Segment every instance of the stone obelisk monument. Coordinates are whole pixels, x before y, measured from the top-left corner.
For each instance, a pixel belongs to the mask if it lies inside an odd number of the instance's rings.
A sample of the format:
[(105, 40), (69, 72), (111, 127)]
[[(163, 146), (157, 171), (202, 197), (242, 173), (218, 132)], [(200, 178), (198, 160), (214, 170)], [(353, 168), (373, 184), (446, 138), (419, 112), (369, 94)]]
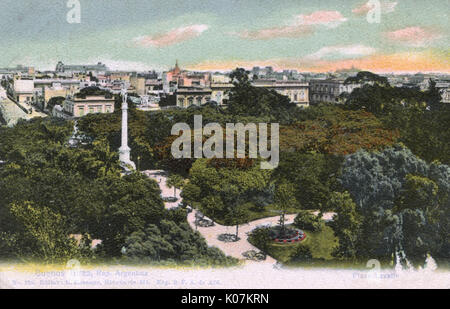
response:
[(135, 170), (136, 168), (135, 164), (130, 158), (130, 149), (128, 145), (128, 112), (127, 95), (127, 91), (125, 87), (121, 93), (123, 98), (122, 109), (122, 118), (121, 141), (121, 146), (119, 149), (119, 159), (123, 168), (127, 171)]

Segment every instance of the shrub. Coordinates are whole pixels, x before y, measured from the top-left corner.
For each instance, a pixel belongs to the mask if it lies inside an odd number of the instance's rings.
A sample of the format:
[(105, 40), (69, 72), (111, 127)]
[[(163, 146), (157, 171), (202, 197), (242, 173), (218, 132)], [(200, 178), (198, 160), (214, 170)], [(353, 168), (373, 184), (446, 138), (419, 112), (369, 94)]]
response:
[(292, 255), (291, 257), (291, 261), (301, 261), (310, 260), (312, 259), (312, 255), (309, 247), (301, 245), (301, 246), (298, 247)]
[(270, 228), (257, 228), (251, 232), (250, 239), (251, 243), (257, 247), (264, 252), (267, 252), (268, 246), (272, 240)]
[(294, 220), (294, 226), (300, 229), (315, 232), (319, 231), (322, 229), (323, 221), (319, 216), (316, 216), (310, 212), (305, 210), (301, 210), (298, 214)]

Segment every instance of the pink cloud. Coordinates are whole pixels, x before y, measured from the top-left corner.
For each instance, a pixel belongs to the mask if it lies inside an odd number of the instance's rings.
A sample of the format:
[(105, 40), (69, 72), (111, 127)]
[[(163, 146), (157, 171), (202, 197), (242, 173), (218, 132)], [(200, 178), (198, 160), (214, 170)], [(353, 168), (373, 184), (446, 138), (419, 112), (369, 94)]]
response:
[(356, 58), (371, 55), (375, 53), (376, 49), (371, 47), (359, 44), (351, 45), (328, 46), (324, 47), (312, 54), (306, 56), (304, 60), (318, 60), (330, 58), (336, 58), (340, 59), (351, 58)]
[(135, 38), (134, 40), (138, 45), (146, 47), (152, 46), (155, 47), (163, 47), (172, 45), (188, 40), (192, 39), (199, 36), (208, 29), (208, 25), (198, 24), (189, 26), (177, 28), (165, 33), (162, 33), (151, 36), (146, 36)]
[(335, 28), (347, 20), (339, 11), (317, 11), (307, 15), (301, 15), (295, 16), (295, 20), (290, 24), (285, 26), (268, 28), (252, 31), (247, 30), (234, 34), (242, 38), (254, 40), (266, 40), (276, 38), (296, 38), (311, 34), (314, 32), (314, 26), (321, 25), (331, 28)]
[(426, 29), (418, 26), (410, 27), (394, 31), (388, 32), (385, 35), (389, 40), (413, 47), (424, 47), (428, 45), (434, 41), (442, 37), (443, 36), (439, 33), (430, 29)]
[(339, 12), (337, 11), (317, 11), (307, 15), (300, 15), (296, 17), (300, 25), (322, 25), (333, 28), (348, 20)]
[[(355, 15), (362, 16), (367, 15), (368, 12), (374, 8), (374, 5), (371, 5), (369, 1), (353, 9), (352, 11)], [(380, 8), (381, 8), (381, 12), (385, 14), (389, 13), (394, 12), (398, 2), (393, 2), (385, 1), (387, 2), (382, 2)]]

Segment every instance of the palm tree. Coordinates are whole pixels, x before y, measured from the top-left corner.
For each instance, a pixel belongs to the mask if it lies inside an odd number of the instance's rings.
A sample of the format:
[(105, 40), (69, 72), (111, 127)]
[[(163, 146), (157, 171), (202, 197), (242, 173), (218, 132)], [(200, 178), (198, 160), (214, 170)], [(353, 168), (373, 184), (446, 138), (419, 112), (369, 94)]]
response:
[(173, 174), (169, 176), (167, 181), (167, 185), (174, 188), (174, 197), (176, 197), (176, 190), (177, 188), (181, 189), (183, 187), (184, 181), (183, 177), (177, 174)]

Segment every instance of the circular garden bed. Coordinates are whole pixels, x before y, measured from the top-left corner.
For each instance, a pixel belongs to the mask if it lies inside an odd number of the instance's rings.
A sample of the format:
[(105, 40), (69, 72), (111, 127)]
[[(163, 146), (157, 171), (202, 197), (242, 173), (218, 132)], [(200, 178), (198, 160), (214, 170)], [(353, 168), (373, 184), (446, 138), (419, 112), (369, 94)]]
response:
[(285, 243), (295, 243), (303, 241), (306, 237), (306, 233), (300, 229), (295, 228), (291, 227), (286, 227), (284, 233), (282, 233), (280, 227), (278, 226), (276, 227), (271, 229), (270, 234), (270, 236), (274, 242), (282, 244)]

